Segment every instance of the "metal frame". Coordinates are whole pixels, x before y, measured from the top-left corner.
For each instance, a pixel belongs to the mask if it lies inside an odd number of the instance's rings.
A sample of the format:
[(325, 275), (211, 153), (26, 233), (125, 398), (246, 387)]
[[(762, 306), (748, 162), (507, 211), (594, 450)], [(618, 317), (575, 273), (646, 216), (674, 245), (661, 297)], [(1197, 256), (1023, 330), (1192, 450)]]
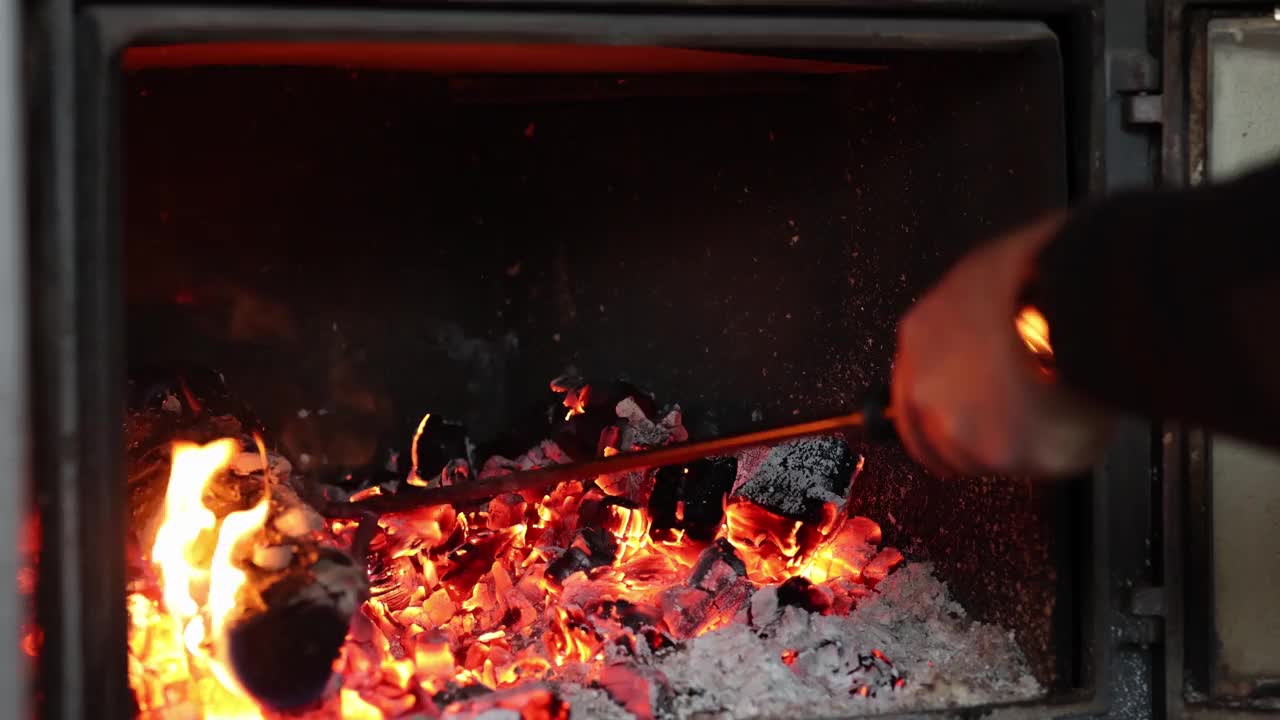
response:
[[(7, 528), (7, 535), (0, 543), (0, 573), (11, 579), (19, 576), (22, 518), (27, 506), (29, 434), (27, 324), (25, 314), (27, 249), (23, 239), (25, 231), (24, 152), (20, 61), (22, 48), (17, 0), (0, 0), (0, 275), (0, 372), (0, 491), (9, 501), (0, 506), (0, 527)], [(0, 594), (0, 649), (0, 717), (26, 717), (26, 659), (19, 653), (19, 629), (27, 615), (26, 598), (19, 595), (14, 586), (7, 586)]]
[[(1214, 591), (1213, 582), (1185, 582), (1184, 578), (1213, 577), (1212, 435), (1200, 429), (1170, 423), (1165, 429), (1163, 516), (1165, 528), (1164, 564), (1173, 581), (1169, 582), (1168, 633), (1181, 639), (1166, 646), (1165, 677), (1169, 717), (1234, 718), (1247, 709), (1272, 707), (1224, 693), (1218, 668)], [(1275, 4), (1235, 0), (1165, 0), (1163, 23), (1163, 62), (1166, 72), (1162, 106), (1162, 186), (1176, 188), (1196, 186), (1206, 181), (1208, 70), (1207, 25), (1213, 17), (1273, 17)]]
[[(40, 579), (40, 618), (48, 638), (40, 672), (47, 718), (123, 717), (131, 709), (124, 664), (123, 559), (101, 549), (124, 546), (120, 421), (122, 368), (116, 138), (117, 55), (134, 41), (196, 41), (223, 38), (353, 39), (369, 37), (424, 40), (462, 33), (489, 39), (668, 44), (708, 47), (768, 39), (770, 46), (803, 45), (910, 47), (926, 43), (1006, 41), (1039, 26), (1010, 21), (1042, 20), (1057, 34), (1064, 56), (1071, 196), (1099, 195), (1114, 186), (1150, 183), (1148, 137), (1125, 126), (1116, 87), (1102, 70), (1114, 51), (1146, 52), (1146, 8), (1140, 3), (1103, 3), (1099, 0), (825, 0), (782, 4), (767, 0), (569, 2), (582, 12), (538, 10), (535, 0), (521, 0), (520, 10), (487, 8), (478, 0), (465, 0), (466, 10), (220, 8), (117, 6), (76, 8), (70, 0), (45, 0), (29, 18), (37, 32), (28, 47), (36, 57), (33, 147), (36, 201), (33, 306), (36, 378), (35, 459), (45, 474), (39, 496), (47, 535)], [(1149, 623), (1122, 610), (1134, 585), (1152, 585), (1147, 546), (1152, 506), (1150, 427), (1129, 426), (1098, 471), (1064, 493), (1090, 521), (1080, 528), (1078, 560), (1080, 653), (1075, 689), (1054, 702), (932, 712), (930, 717), (1147, 717), (1154, 711), (1145, 700), (1152, 678)]]

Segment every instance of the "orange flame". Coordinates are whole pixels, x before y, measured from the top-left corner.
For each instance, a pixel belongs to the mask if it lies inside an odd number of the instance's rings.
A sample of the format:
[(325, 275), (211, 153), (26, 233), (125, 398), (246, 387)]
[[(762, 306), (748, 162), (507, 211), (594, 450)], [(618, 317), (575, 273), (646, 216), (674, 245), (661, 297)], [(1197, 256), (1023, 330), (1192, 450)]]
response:
[(590, 385), (584, 385), (581, 389), (575, 390), (567, 390), (562, 404), (568, 409), (563, 419), (567, 421), (576, 415), (585, 413), (590, 393)]
[[(239, 443), (227, 437), (202, 446), (184, 442), (174, 443), (163, 518), (150, 553), (162, 580), (163, 615), (155, 604), (137, 593), (130, 597), (130, 648), (146, 661), (144, 668), (131, 668), (131, 678), (139, 692), (140, 710), (162, 707), (172, 702), (172, 688), (187, 685), (190, 700), (198, 700), (205, 720), (256, 720), (262, 716), (255, 704), (243, 694), (226, 664), (208, 654), (206, 646), (217, 645), (246, 575), (234, 565), (232, 554), (236, 544), (263, 525), (269, 505), (269, 491), (253, 509), (227, 515), (218, 531), (209, 568), (198, 567), (195, 560), (206, 548), (217, 519), (201, 500), (206, 487), (239, 450)], [(208, 582), (203, 604), (192, 587)]]
[(202, 531), (212, 530), (216, 523), (215, 515), (203, 505), (202, 497), (205, 487), (215, 474), (227, 466), (239, 446), (233, 439), (222, 439), (204, 446), (187, 443), (175, 443), (168, 487), (166, 494), (164, 519), (157, 533), (150, 557), (158, 566), (164, 583), (163, 596), (165, 608), (185, 621), (196, 615), (199, 605), (191, 595), (190, 585), (197, 573), (187, 559)]
[(420, 421), (413, 435), (411, 443), (411, 458), (412, 468), (410, 474), (406, 480), (408, 484), (420, 487), (426, 487), (428, 482), (419, 476), (419, 453), (418, 446), (420, 439), (431, 416), (431, 413), (426, 413)]
[[(326, 703), (325, 712), (362, 720), (382, 720), (412, 713), (433, 716), (432, 698), (461, 684), (504, 689), (537, 679), (581, 676), (585, 665), (600, 665), (612, 646), (644, 643), (655, 649), (732, 623), (741, 605), (711, 603), (700, 618), (671, 615), (711, 600), (705, 591), (685, 584), (708, 542), (692, 540), (680, 528), (653, 532), (650, 513), (567, 482), (540, 498), (509, 499), (487, 511), (437, 507), (383, 518), (370, 545), (370, 563), (381, 567), (335, 668), (345, 686)], [(200, 500), (206, 486), (238, 449), (237, 442), (225, 440), (205, 446), (177, 445), (164, 520), (152, 552), (164, 580), (162, 604), (142, 594), (130, 595), (130, 678), (143, 713), (185, 706), (195, 710), (182, 715), (205, 720), (257, 720), (263, 713), (240, 690), (222, 655), (221, 639), (236, 609), (247, 575), (236, 563), (236, 547), (264, 525), (270, 500), (217, 521)], [(897, 552), (877, 551), (881, 528), (864, 517), (844, 517), (833, 504), (811, 522), (787, 518), (739, 497), (724, 502), (724, 519), (717, 536), (730, 544), (756, 586), (803, 576), (833, 600), (827, 612), (844, 612), (902, 559)], [(612, 562), (552, 576), (547, 569), (568, 550), (592, 556), (598, 549), (577, 531), (590, 526), (612, 538)], [(358, 523), (333, 521), (328, 526), (338, 544), (352, 540)], [(567, 405), (573, 415), (586, 409), (586, 387)], [(630, 618), (641, 618), (653, 637), (628, 626)], [(783, 652), (784, 664), (797, 662), (796, 651)], [(686, 593), (670, 603), (673, 588)], [(689, 507), (676, 513), (689, 519)], [(207, 568), (198, 559), (212, 556)]]
[(224, 647), (220, 642), (228, 616), (236, 606), (236, 597), (246, 578), (245, 573), (236, 567), (232, 560), (232, 552), (237, 543), (248, 537), (263, 525), (269, 508), (269, 490), (253, 509), (232, 513), (224, 519), (212, 561), (210, 572), (209, 596), (207, 606), (210, 617), (210, 629), (215, 642), (219, 644), (219, 660), (210, 664), (214, 674), (226, 689), (236, 694), (244, 694), (228, 667), (223, 656)]
[(363, 699), (355, 689), (343, 688), (340, 694), (340, 717), (344, 720), (383, 720), (384, 716), (380, 710)]
[(1048, 321), (1040, 311), (1033, 306), (1025, 306), (1020, 310), (1015, 319), (1015, 327), (1021, 340), (1027, 348), (1037, 359), (1044, 363), (1052, 361), (1054, 353), (1050, 340)]

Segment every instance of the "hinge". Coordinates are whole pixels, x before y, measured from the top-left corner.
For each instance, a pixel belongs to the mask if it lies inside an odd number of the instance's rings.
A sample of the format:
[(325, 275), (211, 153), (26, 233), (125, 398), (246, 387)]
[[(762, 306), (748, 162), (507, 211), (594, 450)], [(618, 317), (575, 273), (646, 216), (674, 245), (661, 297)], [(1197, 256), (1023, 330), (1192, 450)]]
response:
[(1135, 50), (1116, 50), (1108, 53), (1107, 72), (1108, 94), (1120, 96), (1123, 102), (1123, 121), (1130, 125), (1158, 124), (1162, 122), (1163, 112), (1160, 65), (1156, 59), (1146, 52)]
[(1130, 596), (1126, 616), (1122, 616), (1115, 629), (1119, 640), (1124, 643), (1142, 646), (1147, 646), (1160, 643), (1163, 637), (1163, 618), (1166, 612), (1164, 587), (1140, 587), (1134, 589)]

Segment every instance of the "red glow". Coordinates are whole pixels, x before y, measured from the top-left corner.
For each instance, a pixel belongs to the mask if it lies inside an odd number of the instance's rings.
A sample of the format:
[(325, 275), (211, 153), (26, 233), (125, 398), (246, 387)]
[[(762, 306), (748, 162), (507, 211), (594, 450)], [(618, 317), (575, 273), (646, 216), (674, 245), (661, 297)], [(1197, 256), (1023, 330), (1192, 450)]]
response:
[(530, 45), (384, 42), (219, 42), (129, 47), (123, 54), (124, 70), (210, 66), (291, 66), (354, 67), (369, 69), (413, 69), (447, 73), (588, 73), (781, 72), (823, 74), (842, 74), (881, 69), (881, 66), (774, 57), (761, 55), (648, 46), (535, 44)]
[(369, 498), (384, 495), (381, 487), (375, 485), (360, 491), (350, 494), (349, 501), (354, 503)]
[[(570, 389), (565, 392), (565, 396), (563, 400), (563, 405), (568, 409), (565, 416), (566, 421), (577, 415), (585, 413), (590, 394), (591, 389), (590, 385), (585, 385), (581, 388), (576, 390)], [(526, 137), (532, 137), (533, 131), (533, 124), (531, 123), (525, 131)]]
[(30, 657), (34, 658), (38, 656), (43, 643), (44, 637), (43, 631), (38, 627), (33, 626), (25, 629), (21, 641), (21, 647), (23, 652)]
[[(864, 517), (846, 518), (832, 506), (808, 522), (785, 517), (740, 497), (724, 501), (725, 516), (714, 542), (692, 540), (680, 529), (655, 534), (644, 502), (604, 493), (597, 482), (570, 481), (542, 496), (509, 494), (477, 508), (439, 506), (382, 516), (368, 546), (371, 587), (335, 667), (344, 685), (329, 699), (331, 709), (361, 720), (385, 720), (411, 715), (435, 718), (461, 687), (480, 686), (496, 692), (449, 705), (456, 710), (478, 713), (509, 709), (529, 718), (566, 718), (568, 706), (536, 682), (588, 677), (619, 692), (648, 686), (630, 671), (608, 670), (621, 652), (666, 648), (729, 625), (745, 615), (758, 588), (796, 578), (811, 600), (810, 611), (843, 615), (871, 591), (864, 576), (891, 569), (902, 557), (890, 549), (877, 549), (880, 527)], [(205, 692), (199, 664), (191, 664), (190, 628), (216, 633), (143, 592), (130, 594), (130, 680), (140, 707), (149, 712), (170, 708), (174, 692)], [(249, 698), (217, 689), (217, 697), (201, 700), (192, 718), (263, 717)], [(191, 573), (167, 572), (162, 579), (179, 578), (185, 600), (203, 614), (198, 568), (186, 553), (173, 553), (172, 561)], [(338, 547), (350, 547), (360, 523), (331, 519), (327, 524)], [(585, 408), (590, 390), (586, 385), (575, 392), (570, 408)], [(352, 501), (386, 493), (379, 485), (352, 494)], [(196, 503), (207, 477), (181, 496)], [(793, 667), (800, 651), (782, 650), (780, 662)], [(675, 513), (689, 521), (692, 514), (682, 504)], [(635, 707), (643, 707), (647, 695), (631, 697)], [(175, 522), (173, 527), (189, 532), (191, 522)], [(882, 652), (873, 650), (874, 658), (891, 666)], [(39, 647), (34, 635), (23, 645)]]

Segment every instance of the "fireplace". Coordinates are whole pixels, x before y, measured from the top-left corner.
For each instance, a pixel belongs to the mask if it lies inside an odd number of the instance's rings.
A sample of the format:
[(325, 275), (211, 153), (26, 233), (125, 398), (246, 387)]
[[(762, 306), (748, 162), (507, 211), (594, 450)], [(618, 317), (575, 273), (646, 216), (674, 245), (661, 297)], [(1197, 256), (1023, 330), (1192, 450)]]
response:
[[(460, 483), (518, 469), (820, 417), (849, 408), (889, 375), (896, 318), (967, 247), (1088, 191), (1092, 80), (1085, 61), (1095, 27), (1071, 11), (1040, 18), (876, 18), (567, 12), (101, 9), (83, 11), (80, 40), (102, 56), (81, 66), (82, 232), (100, 241), (78, 246), (81, 416), (80, 467), (111, 468), (96, 488), (71, 475), (44, 491), (30, 527), (34, 616), (25, 637), (43, 714), (79, 718), (97, 696), (111, 717), (308, 716), (746, 717), (1002, 711), (1037, 717), (1098, 708), (1143, 631), (1142, 619), (1118, 631), (1111, 576), (1136, 574), (1103, 558), (1106, 543), (1141, 543), (1145, 527), (1110, 522), (1148, 509), (1149, 491), (1100, 490), (1108, 471), (1052, 485), (1012, 477), (943, 481), (927, 476), (897, 447), (830, 439), (547, 489), (547, 493), (368, 518), (339, 510), (412, 484)], [(1118, 446), (1110, 472), (1150, 472), (1142, 428)], [(80, 537), (75, 553), (51, 537)]]

